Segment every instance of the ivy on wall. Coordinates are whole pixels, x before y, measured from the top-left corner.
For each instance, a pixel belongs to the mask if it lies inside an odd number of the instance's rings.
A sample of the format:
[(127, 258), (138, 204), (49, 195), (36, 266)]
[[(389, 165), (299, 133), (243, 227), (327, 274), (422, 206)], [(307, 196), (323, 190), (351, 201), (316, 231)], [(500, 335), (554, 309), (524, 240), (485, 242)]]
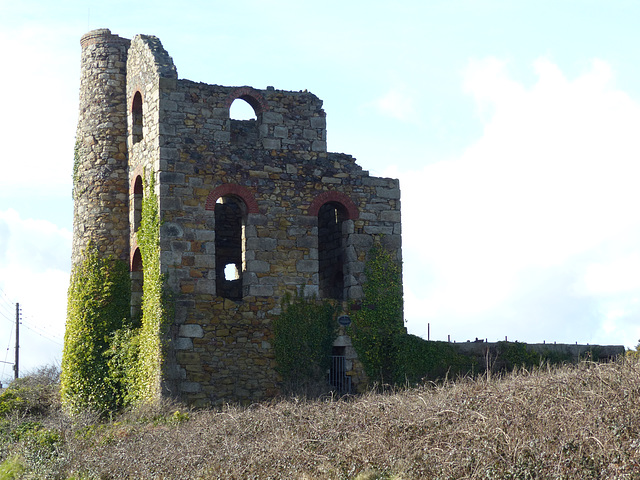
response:
[(121, 406), (121, 398), (120, 387), (111, 374), (106, 353), (109, 348), (110, 337), (114, 331), (128, 327), (130, 306), (130, 285), (129, 268), (125, 262), (111, 258), (101, 258), (94, 246), (90, 245), (85, 253), (83, 261), (73, 268), (68, 294), (67, 321), (62, 359), (61, 386), (61, 395), (63, 403), (72, 411), (87, 409), (102, 412), (113, 410)]
[(111, 338), (111, 347), (108, 352), (111, 374), (122, 388), (122, 405), (131, 405), (154, 402), (160, 397), (160, 389), (163, 348), (162, 339), (172, 311), (164, 289), (164, 278), (160, 270), (160, 250), (159, 237), (160, 223), (158, 207), (158, 199), (155, 193), (153, 176), (152, 174), (142, 202), (141, 223), (136, 235), (142, 259), (143, 269), (143, 284), (142, 317), (133, 322), (131, 327), (114, 332)]
[(164, 329), (171, 315), (171, 310), (163, 288), (164, 278), (160, 272), (159, 221), (158, 202), (152, 178), (143, 202), (141, 225), (138, 231), (138, 244), (141, 251), (144, 277), (142, 311), (142, 319), (130, 319), (131, 284), (129, 268), (125, 261), (101, 258), (97, 250), (91, 246), (85, 253), (85, 259), (72, 272), (68, 298), (68, 313), (62, 362), (61, 385), (62, 401), (72, 411), (89, 409), (103, 413), (141, 402), (156, 401), (159, 397), (163, 346), (162, 341)]
[(290, 392), (312, 394), (321, 393), (325, 391), (327, 379), (326, 373), (330, 366), (330, 359), (333, 343), (337, 335), (337, 325), (335, 321), (336, 307), (327, 301), (319, 301), (314, 298), (307, 298), (297, 293), (294, 297), (287, 295), (282, 300), (282, 313), (274, 319), (273, 325), (274, 337), (273, 344), (277, 366), (277, 370), (283, 378), (285, 389)]
[(158, 198), (155, 192), (155, 185), (153, 172), (151, 172), (149, 184), (146, 189), (142, 204), (141, 223), (137, 235), (143, 266), (144, 281), (143, 286), (142, 317), (142, 324), (138, 341), (139, 349), (139, 359), (136, 366), (135, 396), (138, 401), (153, 402), (160, 397), (162, 359), (164, 348), (162, 341), (168, 324), (172, 316), (171, 302), (164, 289), (164, 277), (161, 272), (160, 265), (160, 223)]
[(379, 242), (375, 242), (369, 253), (365, 266), (366, 280), (363, 285), (364, 296), (361, 309), (353, 312), (351, 316), (353, 321), (351, 336), (353, 345), (370, 381), (390, 383), (395, 380), (399, 360), (398, 351), (398, 336), (405, 334), (403, 315), (403, 296), (401, 266)]
[(421, 383), (425, 380), (435, 380), (447, 378), (456, 378), (472, 372), (477, 372), (481, 366), (478, 360), (472, 356), (462, 354), (458, 352), (454, 345), (448, 342), (436, 341), (428, 341), (415, 335), (405, 334), (396, 336), (396, 344), (398, 348), (398, 359), (395, 374), (395, 383), (399, 385), (409, 385)]
[[(572, 354), (555, 352), (549, 350), (541, 351), (529, 347), (526, 343), (516, 342), (498, 342), (497, 347), (497, 357), (501, 367), (506, 370), (511, 370), (523, 367), (527, 368), (538, 367), (543, 364), (548, 364), (553, 365), (567, 363), (572, 361)], [(587, 352), (587, 358), (592, 358), (593, 353), (598, 350), (595, 346)]]

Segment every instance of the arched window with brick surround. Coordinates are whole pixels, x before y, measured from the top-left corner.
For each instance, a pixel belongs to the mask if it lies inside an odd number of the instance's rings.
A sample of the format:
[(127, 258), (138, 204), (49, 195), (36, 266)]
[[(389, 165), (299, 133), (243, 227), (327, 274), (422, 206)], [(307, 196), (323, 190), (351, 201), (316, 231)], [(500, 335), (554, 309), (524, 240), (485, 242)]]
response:
[(218, 296), (236, 300), (241, 299), (243, 295), (243, 275), (246, 270), (246, 235), (245, 231), (248, 213), (258, 213), (257, 202), (250, 191), (246, 188), (239, 185), (225, 184), (218, 187), (208, 196), (205, 208), (214, 211), (215, 219), (215, 259), (216, 291)]
[(247, 211), (246, 205), (241, 198), (228, 194), (217, 199), (215, 209), (215, 234), (216, 290), (218, 295), (226, 298), (235, 299), (242, 299), (242, 275), (246, 268), (245, 248), (246, 242), (245, 232)]
[(143, 105), (141, 92), (137, 91), (134, 95), (132, 105), (132, 133), (133, 143), (135, 144), (141, 141), (143, 137)]
[(231, 139), (231, 143), (235, 145), (250, 145), (254, 146), (259, 143), (260, 137), (259, 126), (262, 121), (262, 114), (268, 107), (268, 105), (260, 92), (250, 87), (240, 87), (231, 92), (227, 100), (227, 104), (229, 108), (229, 112)]
[(346, 210), (343, 205), (335, 202), (328, 202), (321, 206), (318, 213), (318, 237), (319, 285), (320, 295), (324, 298), (330, 298), (338, 300), (344, 300), (344, 270), (346, 241), (343, 229), (343, 223), (346, 217)]
[(348, 295), (346, 293), (348, 286), (345, 281), (348, 270), (348, 260), (346, 254), (349, 235), (349, 231), (346, 221), (358, 218), (358, 209), (351, 199), (341, 192), (329, 191), (321, 194), (313, 200), (308, 213), (318, 217), (318, 272), (319, 290), (321, 297), (339, 300), (347, 300)]

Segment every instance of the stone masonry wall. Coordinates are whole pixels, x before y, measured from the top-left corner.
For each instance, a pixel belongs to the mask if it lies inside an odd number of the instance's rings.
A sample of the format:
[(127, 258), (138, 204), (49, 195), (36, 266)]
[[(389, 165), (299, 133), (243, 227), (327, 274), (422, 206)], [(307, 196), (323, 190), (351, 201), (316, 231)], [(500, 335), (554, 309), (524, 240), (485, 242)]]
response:
[(82, 258), (83, 253), (91, 241), (102, 255), (127, 260), (129, 253), (129, 238), (128, 174), (126, 137), (127, 133), (125, 92), (126, 80), (126, 63), (129, 40), (111, 34), (108, 29), (93, 31), (81, 38), (82, 49), (79, 111), (74, 168), (74, 231), (72, 253), (72, 264), (76, 265)]
[[(325, 117), (319, 100), (311, 94), (204, 85), (186, 81), (162, 81), (161, 96), (161, 169), (159, 177), (163, 224), (161, 236), (162, 261), (171, 289), (177, 293), (176, 324), (173, 330), (177, 364), (174, 372), (180, 395), (194, 402), (218, 402), (230, 396), (255, 401), (278, 386), (271, 343), (271, 321), (279, 312), (280, 300), (285, 293), (304, 287), (307, 294), (319, 294), (318, 229), (318, 209), (326, 202), (337, 202), (345, 208), (345, 219), (342, 226), (344, 241), (344, 299), (357, 301), (361, 298), (365, 259), (376, 235), (400, 254), (400, 206), (398, 180), (369, 177), (350, 156), (326, 153)], [(245, 269), (242, 275), (244, 296), (239, 302), (221, 298), (216, 291), (215, 201), (226, 192), (242, 198), (248, 208), (245, 230)], [(256, 145), (233, 141), (230, 132), (229, 107), (238, 94), (252, 97), (249, 103), (256, 105), (258, 137)]]
[[(140, 269), (136, 230), (142, 196), (140, 185), (154, 173), (162, 225), (160, 234), (161, 268), (174, 299), (175, 319), (169, 330), (168, 347), (163, 360), (163, 392), (194, 405), (206, 405), (232, 401), (252, 402), (278, 394), (280, 384), (272, 346), (272, 324), (285, 294), (301, 290), (307, 295), (321, 295), (320, 284), (319, 243), (331, 241), (332, 270), (322, 280), (342, 274), (338, 288), (325, 288), (346, 310), (361, 300), (366, 256), (376, 237), (395, 251), (401, 263), (400, 191), (397, 179), (371, 177), (349, 155), (326, 152), (326, 117), (321, 100), (311, 93), (212, 85), (178, 79), (173, 61), (156, 37), (139, 34), (130, 42), (102, 29), (83, 36), (83, 72), (91, 72), (91, 83), (81, 91), (81, 114), (78, 132), (88, 155), (84, 154), (75, 213), (81, 218), (74, 235), (74, 253), (84, 241), (83, 230), (95, 230), (105, 248), (131, 260), (132, 270)], [(231, 120), (229, 112), (233, 101), (247, 101), (256, 112), (256, 120)], [(318, 216), (322, 208), (325, 223), (337, 222), (328, 241), (318, 229)], [(135, 308), (139, 308), (142, 273), (132, 271)], [(90, 177), (108, 178), (102, 190), (90, 190)], [(238, 269), (239, 279), (226, 279), (222, 262)], [(99, 198), (108, 206), (104, 216), (90, 214)], [(219, 215), (226, 225), (216, 225), (216, 209), (226, 204), (229, 215)], [(349, 365), (359, 363), (350, 349)], [(104, 131), (106, 140), (101, 148), (99, 133)], [(353, 367), (353, 378), (360, 378)], [(92, 110), (94, 103), (103, 109)], [(350, 344), (342, 335), (340, 342)], [(216, 252), (216, 234), (220, 251)]]

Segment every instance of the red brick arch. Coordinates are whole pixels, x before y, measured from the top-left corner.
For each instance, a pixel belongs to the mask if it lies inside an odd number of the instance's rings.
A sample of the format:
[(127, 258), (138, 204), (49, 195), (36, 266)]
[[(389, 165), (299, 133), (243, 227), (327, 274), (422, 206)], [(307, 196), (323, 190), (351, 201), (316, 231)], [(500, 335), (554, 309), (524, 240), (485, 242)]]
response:
[(345, 209), (347, 213), (347, 219), (356, 220), (359, 216), (359, 212), (358, 208), (349, 196), (341, 192), (335, 191), (326, 191), (316, 196), (309, 207), (309, 215), (317, 216), (321, 207), (326, 203), (333, 202), (341, 204)]
[(247, 206), (247, 213), (259, 213), (258, 204), (253, 193), (247, 188), (243, 186), (235, 184), (224, 184), (215, 188), (208, 196), (205, 205), (205, 210), (215, 210), (216, 201), (221, 197), (232, 195), (241, 198)]
[(260, 115), (263, 112), (269, 110), (269, 105), (261, 93), (261, 92), (251, 87), (246, 86), (244, 87), (239, 87), (230, 92), (225, 102), (226, 107), (229, 109), (234, 101), (239, 98), (247, 102), (253, 108), (256, 115)]

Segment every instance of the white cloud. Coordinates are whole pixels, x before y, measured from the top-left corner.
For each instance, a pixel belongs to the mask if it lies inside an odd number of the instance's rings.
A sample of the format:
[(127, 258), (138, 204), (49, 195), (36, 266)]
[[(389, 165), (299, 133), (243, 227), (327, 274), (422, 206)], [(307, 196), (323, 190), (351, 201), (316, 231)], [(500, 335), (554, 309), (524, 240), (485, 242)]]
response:
[(3, 174), (0, 179), (1, 195), (9, 198), (12, 192), (21, 192), (28, 188), (34, 191), (51, 190), (66, 191), (70, 190), (74, 135), (77, 118), (77, 91), (79, 76), (78, 70), (79, 58), (70, 56), (63, 42), (67, 40), (70, 34), (34, 26), (35, 27), (0, 31), (0, 42), (6, 47), (3, 51), (3, 61), (6, 67), (13, 74), (0, 76), (0, 91), (4, 92), (2, 96), (2, 113), (0, 120), (0, 135), (3, 145)]
[(418, 117), (414, 107), (415, 101), (412, 97), (411, 92), (404, 88), (394, 87), (389, 90), (381, 97), (374, 102), (376, 109), (382, 114), (401, 121), (412, 122), (416, 121)]
[[(583, 301), (585, 317), (595, 300), (600, 324), (622, 317), (607, 309), (607, 303), (596, 295), (632, 291), (640, 282), (632, 266), (640, 263), (640, 243), (629, 244), (626, 251), (610, 253), (602, 266), (604, 252), (622, 237), (638, 231), (640, 193), (635, 184), (640, 172), (640, 146), (637, 133), (640, 129), (640, 106), (623, 92), (614, 89), (612, 69), (603, 61), (593, 61), (590, 70), (574, 80), (567, 79), (558, 67), (544, 58), (533, 63), (539, 80), (529, 89), (511, 78), (503, 61), (491, 59), (470, 63), (463, 87), (474, 98), (482, 115), (485, 133), (458, 158), (426, 166), (422, 171), (399, 172), (403, 196), (404, 256), (413, 260), (405, 265), (407, 317), (413, 330), (421, 334), (427, 321), (460, 326), (459, 333), (474, 337), (479, 329), (494, 340), (513, 330), (519, 332), (521, 340), (537, 341), (526, 336), (540, 320), (521, 310), (536, 295), (549, 301), (547, 316), (552, 317), (565, 308), (552, 302), (572, 304), (569, 315), (578, 315)], [(553, 295), (543, 292), (560, 271), (566, 280)], [(531, 271), (545, 279), (534, 286), (527, 284)], [(461, 330), (485, 318), (489, 320), (471, 333)], [(564, 318), (567, 326), (584, 322), (585, 318)], [(588, 341), (599, 327), (579, 332)], [(623, 331), (617, 329), (616, 343), (625, 342)], [(628, 311), (617, 303), (616, 311)]]
[[(66, 315), (66, 294), (69, 280), (71, 233), (47, 221), (21, 218), (16, 211), (10, 209), (5, 211), (0, 211), (0, 288), (3, 293), (3, 311), (5, 315), (0, 320), (0, 347), (7, 346), (12, 352), (9, 356), (9, 361), (13, 361), (13, 331), (14, 327), (7, 317), (9, 303), (19, 303), (22, 311), (20, 370), (25, 371), (60, 360)], [(10, 377), (11, 367), (2, 364), (3, 379)]]
[(583, 294), (600, 295), (637, 292), (640, 296), (640, 252), (634, 251), (626, 255), (623, 251), (620, 256), (612, 258), (609, 262), (596, 262), (589, 265), (586, 270), (581, 282)]

